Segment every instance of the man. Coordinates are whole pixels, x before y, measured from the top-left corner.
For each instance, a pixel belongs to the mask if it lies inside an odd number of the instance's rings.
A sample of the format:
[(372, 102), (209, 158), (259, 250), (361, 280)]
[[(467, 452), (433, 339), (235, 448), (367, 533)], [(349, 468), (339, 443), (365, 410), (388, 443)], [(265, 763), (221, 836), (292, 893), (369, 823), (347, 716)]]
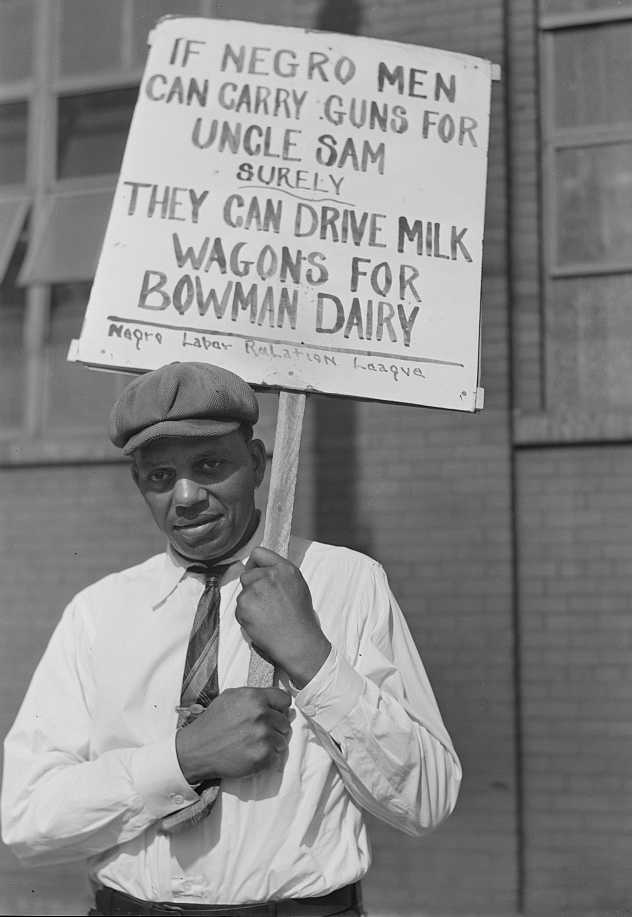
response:
[[(166, 552), (86, 588), (70, 603), (53, 635), (4, 747), (3, 826), (5, 840), (23, 860), (41, 864), (87, 858), (99, 914), (300, 915), (360, 914), (355, 885), (368, 869), (370, 856), (363, 816), (364, 810), (414, 836), (434, 828), (454, 807), (462, 773), (414, 644), (380, 565), (357, 552), (292, 538), (288, 560), (260, 546), (262, 528), (253, 497), (265, 474), (265, 450), (251, 432), (259, 411), (254, 393), (242, 379), (217, 366), (174, 363), (134, 379), (112, 409), (110, 438), (132, 458), (132, 475), (167, 543)], [(246, 687), (251, 643), (277, 667), (279, 685), (267, 688)], [(188, 809), (203, 798), (210, 802), (202, 818), (191, 820)], [(197, 678), (203, 690), (187, 693)]]

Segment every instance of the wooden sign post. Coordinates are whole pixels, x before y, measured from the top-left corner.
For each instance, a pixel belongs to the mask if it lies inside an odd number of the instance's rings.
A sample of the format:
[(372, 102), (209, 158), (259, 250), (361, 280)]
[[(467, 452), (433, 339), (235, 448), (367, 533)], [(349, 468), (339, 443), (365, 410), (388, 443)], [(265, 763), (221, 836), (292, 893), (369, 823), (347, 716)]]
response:
[[(292, 520), (295, 490), (297, 478), (301, 435), (306, 396), (300, 393), (282, 391), (279, 395), (276, 430), (263, 538), (263, 546), (287, 558)], [(274, 666), (261, 657), (256, 650), (252, 650), (248, 678), (248, 685), (258, 687), (267, 687), (272, 685), (274, 678)]]

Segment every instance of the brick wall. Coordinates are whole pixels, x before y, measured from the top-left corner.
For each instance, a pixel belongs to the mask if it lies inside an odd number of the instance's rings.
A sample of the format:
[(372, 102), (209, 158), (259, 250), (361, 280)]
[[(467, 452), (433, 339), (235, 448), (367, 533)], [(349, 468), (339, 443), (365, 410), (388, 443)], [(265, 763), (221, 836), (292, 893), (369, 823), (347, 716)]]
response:
[(600, 445), (582, 448), (562, 448), (524, 451), (519, 458), (519, 513), (521, 624), (523, 653), (526, 903), (530, 913), (574, 915), (588, 913), (618, 917), (632, 913), (632, 727), (630, 723), (630, 698), (632, 694), (632, 620), (630, 616), (630, 571), (632, 567), (632, 446)]
[(537, 3), (520, 0), (509, 0), (507, 7), (510, 106), (508, 110), (511, 160), (509, 170), (511, 201), (510, 239), (511, 243), (511, 315), (516, 359), (513, 364), (514, 406), (524, 411), (538, 411), (543, 406), (542, 325), (542, 310), (540, 272), (541, 263), (540, 178), (538, 51), (536, 40), (536, 21)]
[(425, 662), (441, 708), (464, 767), (464, 784), (455, 815), (439, 832), (420, 843), (374, 825), (375, 865), (367, 883), (367, 900), (388, 912), (388, 904), (417, 915), (422, 905), (430, 913), (483, 911), (489, 914), (514, 910), (516, 890), (516, 860), (512, 666), (511, 661), (511, 576), (506, 447), (495, 412), (472, 418), (420, 414), (412, 409), (385, 409), (366, 405), (360, 412), (358, 447), (362, 459), (358, 501), (363, 531), (370, 533), (370, 552), (384, 563)]
[[(370, 552), (385, 564), (420, 647), (447, 722), (464, 762), (466, 775), (457, 813), (439, 833), (424, 842), (414, 841), (373, 822), (375, 862), (364, 894), (369, 908), (386, 914), (456, 911), (510, 912), (517, 903), (517, 859), (513, 668), (510, 467), (508, 400), (506, 213), (504, 146), (504, 84), (494, 86), (483, 289), (483, 382), (488, 394), (485, 414), (469, 417), (372, 404), (361, 405), (329, 398), (311, 398), (308, 411), (313, 420), (313, 476), (300, 484), (313, 489), (314, 529), (306, 534)], [(485, 56), (503, 62), (503, 5), (493, 0), (468, 5), (456, 0), (362, 2), (359, 31), (365, 35), (413, 42)], [(279, 4), (270, 12), (268, 21), (305, 25), (316, 24), (326, 4)], [(221, 14), (255, 19), (246, 2), (221, 5)]]
[[(517, 901), (517, 858), (513, 670), (510, 461), (508, 402), (507, 307), (503, 85), (494, 85), (483, 288), (483, 380), (487, 400), (484, 414), (470, 416), (369, 403), (343, 404), (323, 398), (315, 422), (315, 529), (319, 537), (355, 546), (377, 557), (385, 565), (426, 664), (445, 719), (465, 766), (464, 786), (456, 812), (442, 830), (422, 841), (412, 840), (373, 821), (374, 865), (364, 886), (369, 914), (512, 913)], [(501, 3), (487, 2), (468, 5), (456, 0), (418, 3), (390, 0), (365, 4), (361, 33), (477, 54), (503, 63), (503, 23)]]
[[(630, 753), (629, 703), (631, 670), (628, 664), (631, 512), (629, 443), (597, 442), (593, 446), (557, 447), (553, 423), (551, 439), (517, 453), (518, 596), (522, 684), (522, 733), (524, 902), (527, 914), (621, 916), (631, 914), (629, 773)], [(580, 347), (613, 346), (627, 337), (613, 326), (599, 337), (594, 326), (604, 306), (628, 322), (629, 283), (606, 303), (603, 288), (587, 303), (592, 278), (581, 279), (566, 299), (558, 295), (544, 304), (539, 276), (541, 251), (539, 113), (536, 5), (510, 0), (508, 14), (511, 69), (511, 230), (515, 405), (521, 413), (546, 409), (571, 425), (574, 411), (587, 412), (598, 398), (603, 413), (607, 378), (615, 377), (622, 395), (609, 406), (626, 407), (630, 373), (604, 359), (596, 376)], [(591, 329), (582, 343), (576, 331), (578, 307)], [(545, 356), (556, 373), (544, 374)], [(557, 330), (556, 337), (545, 337), (545, 328)], [(583, 436), (596, 436), (586, 425)]]
[[(473, 416), (314, 397), (309, 407), (304, 444), (296, 531), (364, 549), (384, 563), (419, 646), (446, 721), (464, 765), (465, 779), (457, 812), (442, 830), (420, 843), (372, 821), (375, 862), (365, 890), (370, 914), (514, 913), (517, 900), (517, 855), (513, 667), (509, 402), (507, 335), (506, 218), (503, 83), (494, 86), (483, 295), (483, 382), (488, 394), (485, 413)], [(79, 466), (0, 471), (0, 517), (6, 523), (0, 551), (3, 647), (20, 658), (18, 672), (10, 677), (4, 666), (6, 704), (3, 725), (8, 727), (33, 665), (64, 602), (80, 586), (113, 569), (140, 559), (159, 544), (122, 466)], [(465, 4), (460, 0), (364, 2), (361, 33), (478, 54), (501, 63), (503, 58), (503, 9), (500, 0)], [(22, 913), (44, 912), (43, 896), (63, 887), (73, 893), (72, 871), (55, 881), (49, 872), (17, 872), (6, 850), (0, 865), (6, 907)], [(266, 21), (306, 26), (316, 23), (318, 3), (265, 0)], [(262, 9), (242, 1), (218, 5), (221, 16), (261, 19)], [(51, 913), (81, 913), (57, 902)], [(28, 558), (38, 556), (38, 582)]]
[[(34, 668), (65, 605), (77, 591), (103, 575), (139, 561), (161, 549), (162, 540), (154, 532), (153, 523), (137, 494), (126, 466), (113, 465), (4, 470), (0, 474), (0, 572), (2, 615), (0, 619), (0, 670), (1, 690), (0, 731), (4, 737), (14, 718)], [(17, 866), (14, 856), (2, 845), (0, 849), (0, 905), (4, 914), (86, 914), (89, 900), (77, 867), (27, 869)]]

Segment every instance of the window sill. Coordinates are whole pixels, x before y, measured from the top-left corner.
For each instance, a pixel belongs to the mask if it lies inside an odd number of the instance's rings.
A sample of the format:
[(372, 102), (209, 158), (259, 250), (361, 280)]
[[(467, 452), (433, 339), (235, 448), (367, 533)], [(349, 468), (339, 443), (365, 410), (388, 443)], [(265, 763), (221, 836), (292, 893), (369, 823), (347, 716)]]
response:
[(582, 411), (569, 409), (562, 413), (545, 412), (528, 414), (518, 410), (514, 412), (514, 443), (517, 447), (548, 446), (632, 441), (632, 411)]
[(55, 439), (37, 440), (18, 437), (0, 440), (0, 467), (18, 467), (63, 464), (118, 463), (129, 461), (120, 451), (106, 441), (102, 434), (93, 436), (85, 435), (66, 436)]

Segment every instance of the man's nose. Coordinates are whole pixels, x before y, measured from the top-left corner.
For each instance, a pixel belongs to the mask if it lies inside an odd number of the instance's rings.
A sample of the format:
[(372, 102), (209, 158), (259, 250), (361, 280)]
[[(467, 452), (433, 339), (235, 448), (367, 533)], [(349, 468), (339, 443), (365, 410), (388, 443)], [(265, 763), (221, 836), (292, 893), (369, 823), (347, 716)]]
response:
[(205, 490), (196, 482), (187, 477), (179, 477), (176, 482), (174, 490), (174, 502), (176, 506), (184, 508), (189, 508), (198, 504), (206, 500), (207, 496)]

